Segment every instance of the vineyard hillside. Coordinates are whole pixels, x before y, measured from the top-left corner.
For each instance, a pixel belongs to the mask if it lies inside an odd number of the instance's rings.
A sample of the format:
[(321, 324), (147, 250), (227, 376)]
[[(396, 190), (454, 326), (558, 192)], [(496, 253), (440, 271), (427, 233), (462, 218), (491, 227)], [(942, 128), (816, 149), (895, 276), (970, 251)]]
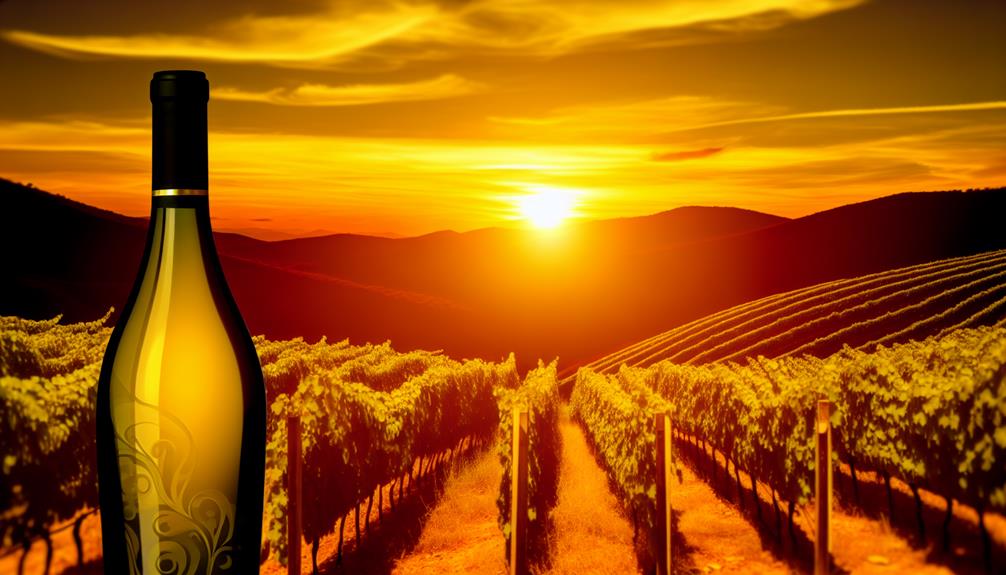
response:
[[(500, 357), (514, 351), (523, 371), (534, 368), (533, 358), (559, 356), (565, 365), (580, 365), (628, 344), (719, 311), (773, 294), (896, 268), (1006, 248), (1006, 230), (997, 219), (1006, 209), (1006, 189), (904, 193), (839, 207), (793, 219), (731, 207), (685, 206), (647, 216), (569, 223), (552, 233), (494, 227), (461, 232), (443, 230), (416, 237), (394, 238), (344, 234), (270, 242), (222, 231), (228, 220), (219, 221), (215, 239), (229, 286), (251, 331), (278, 340), (298, 337), (359, 342), (391, 340), (402, 349), (440, 349), (454, 357)], [(11, 280), (0, 283), (0, 314), (42, 319), (61, 314), (66, 322), (91, 320), (126, 300), (142, 255), (146, 218), (129, 218), (0, 179), (0, 242), (18, 248), (0, 252), (0, 266)]]
[(870, 352), (879, 344), (887, 345), (945, 335), (959, 328), (1006, 324), (1006, 249), (965, 257), (953, 258), (847, 279), (838, 280), (766, 297), (696, 320), (637, 343), (589, 363), (585, 366), (602, 373), (613, 373), (622, 365), (645, 367), (665, 359), (680, 364), (702, 364), (727, 361), (745, 363), (749, 358), (806, 355), (826, 357), (847, 347)]

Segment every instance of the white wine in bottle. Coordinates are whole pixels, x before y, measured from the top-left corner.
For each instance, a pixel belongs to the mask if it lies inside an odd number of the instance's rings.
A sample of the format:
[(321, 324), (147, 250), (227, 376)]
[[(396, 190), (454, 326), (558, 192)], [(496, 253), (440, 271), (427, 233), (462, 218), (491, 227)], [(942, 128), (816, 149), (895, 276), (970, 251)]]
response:
[(116, 575), (206, 575), (227, 574), (250, 575), (259, 573), (265, 452), (266, 400), (261, 368), (252, 340), (227, 286), (214, 245), (208, 210), (207, 111), (209, 84), (203, 72), (174, 70), (155, 73), (150, 85), (152, 108), (152, 208), (143, 260), (133, 290), (114, 329), (103, 360), (98, 389), (97, 420), (99, 487), (105, 573)]

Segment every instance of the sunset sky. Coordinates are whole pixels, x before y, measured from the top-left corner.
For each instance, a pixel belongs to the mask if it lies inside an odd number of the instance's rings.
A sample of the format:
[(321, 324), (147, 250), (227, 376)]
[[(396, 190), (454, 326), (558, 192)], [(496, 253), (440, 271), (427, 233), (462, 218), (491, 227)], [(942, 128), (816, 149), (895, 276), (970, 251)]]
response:
[(0, 176), (135, 216), (149, 211), (149, 78), (158, 69), (204, 69), (210, 81), (210, 185), (215, 226), (270, 237), (326, 231), (412, 235), (436, 230), (521, 225), (521, 208), (533, 194), (564, 198), (577, 217), (596, 218), (648, 214), (684, 205), (733, 205), (792, 217), (895, 192), (1006, 185), (1006, 2), (810, 0), (711, 1), (585, 0), (549, 3), (530, 0), (411, 2), (250, 1), (0, 0)]

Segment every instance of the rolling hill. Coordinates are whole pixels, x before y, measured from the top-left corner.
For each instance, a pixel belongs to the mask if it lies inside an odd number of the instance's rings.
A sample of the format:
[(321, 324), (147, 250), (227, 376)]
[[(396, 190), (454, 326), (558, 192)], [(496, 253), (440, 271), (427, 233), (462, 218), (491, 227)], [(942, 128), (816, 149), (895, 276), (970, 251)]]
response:
[[(383, 238), (344, 234), (282, 241), (262, 241), (238, 234), (216, 233), (215, 238), (228, 281), (251, 331), (275, 338), (348, 338), (355, 343), (390, 340), (399, 348), (442, 349), (453, 356), (498, 358), (514, 350), (523, 369), (539, 358), (560, 357), (563, 366), (575, 366), (649, 336), (748, 301), (820, 283), (1006, 247), (1006, 231), (997, 221), (1006, 208), (1006, 189), (961, 192), (906, 193), (842, 207), (792, 220), (734, 208), (684, 207), (649, 216), (569, 224), (554, 234), (491, 228), (461, 233), (445, 231), (409, 238)], [(67, 322), (101, 317), (111, 306), (121, 309), (131, 287), (144, 243), (146, 218), (129, 218), (0, 179), (0, 270), (0, 313), (41, 319), (63, 313)]]
[(591, 362), (586, 366), (602, 372), (615, 372), (622, 364), (645, 367), (662, 360), (691, 364), (727, 361), (743, 363), (752, 356), (774, 357), (807, 354), (823, 358), (847, 346), (869, 351), (882, 344), (886, 345), (944, 335), (958, 328), (1006, 324), (1006, 249), (942, 260), (849, 279), (837, 280), (763, 298), (688, 323)]

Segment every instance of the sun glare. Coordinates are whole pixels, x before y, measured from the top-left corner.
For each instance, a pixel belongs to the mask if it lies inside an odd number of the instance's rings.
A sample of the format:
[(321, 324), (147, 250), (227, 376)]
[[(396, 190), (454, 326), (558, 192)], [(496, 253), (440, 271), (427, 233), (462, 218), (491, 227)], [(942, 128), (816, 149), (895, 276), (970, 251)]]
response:
[(518, 197), (516, 201), (521, 215), (529, 224), (540, 229), (550, 229), (558, 226), (573, 215), (576, 200), (575, 193), (570, 190), (546, 186), (528, 186), (530, 193), (526, 195)]

